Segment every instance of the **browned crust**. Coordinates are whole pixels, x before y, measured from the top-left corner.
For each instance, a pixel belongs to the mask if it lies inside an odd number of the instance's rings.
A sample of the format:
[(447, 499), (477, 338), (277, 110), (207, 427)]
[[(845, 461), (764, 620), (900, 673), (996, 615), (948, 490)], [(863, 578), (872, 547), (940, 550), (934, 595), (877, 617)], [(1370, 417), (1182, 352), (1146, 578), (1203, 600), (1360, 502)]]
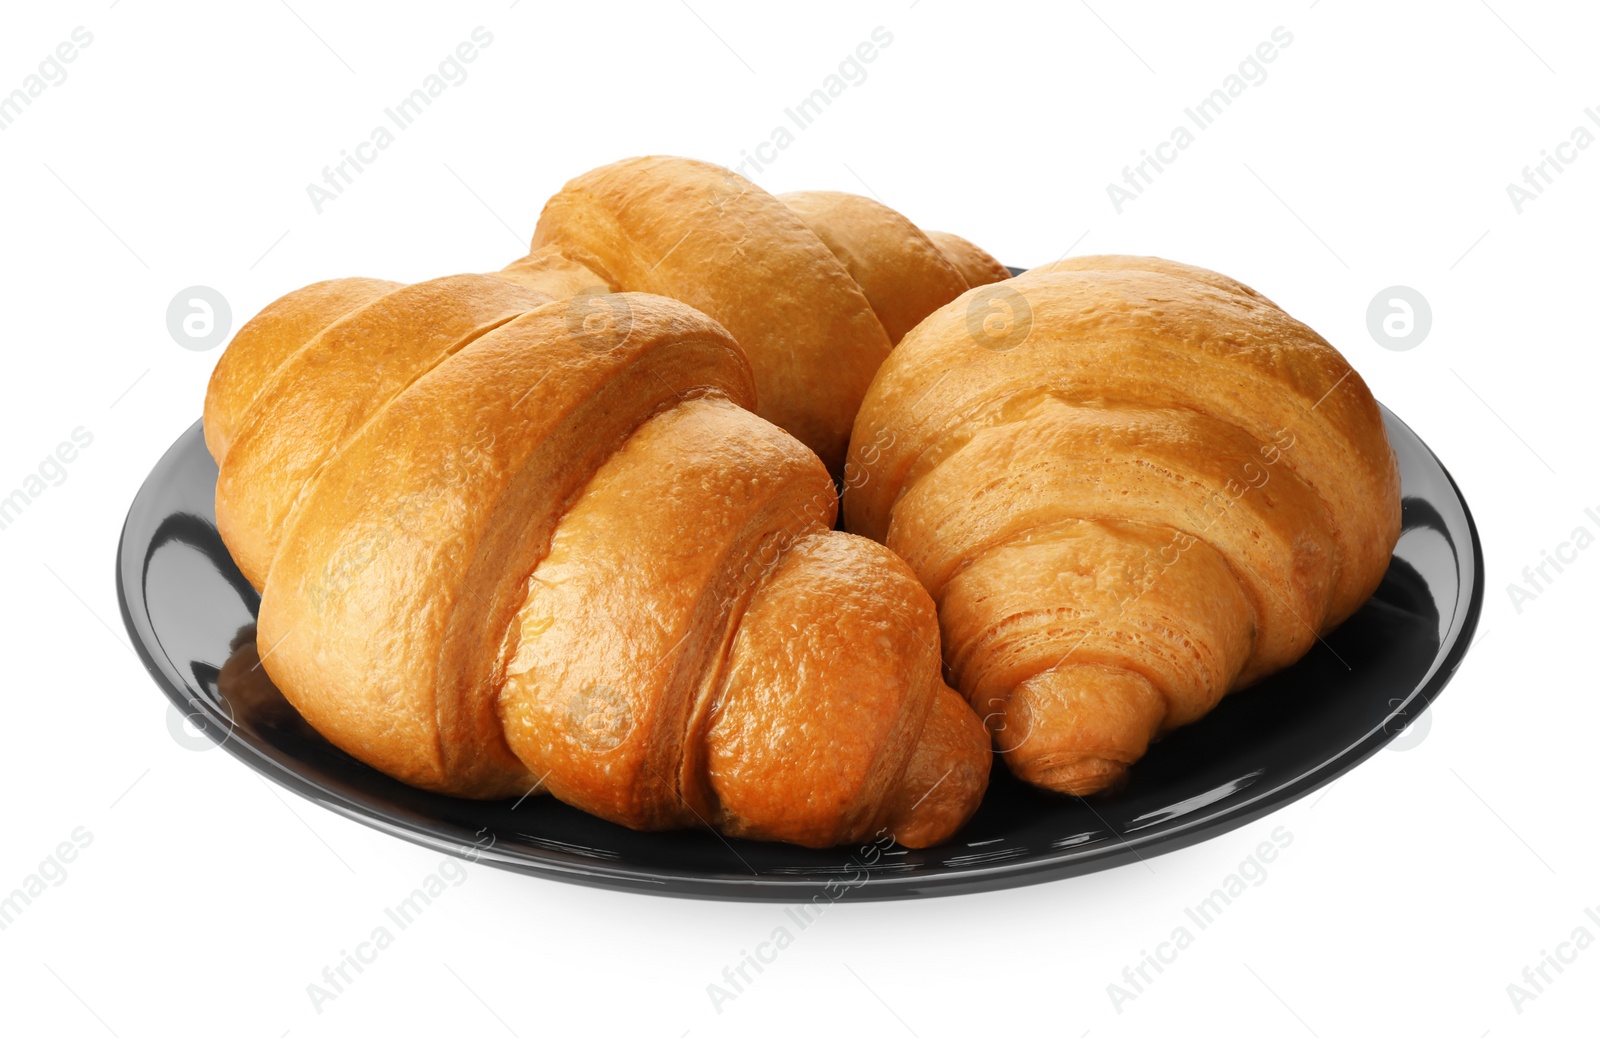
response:
[(1115, 783), (1155, 733), (1203, 714), (1221, 694), (1289, 664), (1372, 595), (1386, 569), (1401, 526), (1398, 471), (1378, 406), (1360, 377), (1331, 345), (1256, 291), (1215, 272), (1149, 257), (1079, 257), (975, 290), (929, 316), (892, 354), (869, 391), (856, 422), (844, 510), (847, 528), (881, 539), (907, 559), (938, 602), (947, 655), (959, 688), (987, 719), (1014, 772), (1052, 788), (1081, 794)]

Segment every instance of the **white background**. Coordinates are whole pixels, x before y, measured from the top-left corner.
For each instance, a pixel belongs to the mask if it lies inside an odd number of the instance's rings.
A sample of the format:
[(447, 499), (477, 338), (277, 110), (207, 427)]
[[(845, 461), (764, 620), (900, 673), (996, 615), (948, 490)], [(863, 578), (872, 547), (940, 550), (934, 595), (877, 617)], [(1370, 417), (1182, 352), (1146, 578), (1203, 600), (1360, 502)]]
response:
[[(1592, 5), (1355, 2), (963, 4), (940, 0), (766, 6), (722, 0), (592, 5), (502, 0), (432, 4), (98, 2), (9, 5), (0, 39), (0, 93), (10, 92), (80, 25), (94, 42), (0, 136), (4, 353), (0, 494), (15, 489), (79, 425), (94, 441), (14, 525), (0, 532), (0, 620), (5, 657), (0, 894), (19, 883), (80, 825), (93, 842), (0, 937), (0, 1029), (10, 1034), (243, 1035), (406, 1033), (715, 1035), (855, 1033), (1117, 1035), (1592, 1034), (1600, 945), (1587, 949), (1519, 1013), (1506, 988), (1600, 910), (1593, 765), (1600, 719), (1593, 659), (1600, 550), (1590, 549), (1518, 611), (1507, 588), (1597, 511), (1594, 311), (1600, 147), (1588, 149), (1518, 214), (1505, 189), (1600, 106)], [(539, 881), (477, 866), (319, 1015), (306, 989), (441, 860), (268, 786), (224, 752), (186, 749), (118, 622), (111, 563), (125, 508), (154, 461), (195, 418), (219, 352), (181, 349), (166, 332), (166, 305), (186, 285), (215, 286), (232, 304), (235, 327), (272, 298), (312, 280), (356, 274), (408, 280), (498, 267), (523, 251), (543, 201), (571, 175), (630, 154), (670, 152), (735, 164), (879, 25), (894, 36), (866, 73), (756, 179), (764, 188), (870, 190), (924, 226), (965, 234), (1016, 266), (1083, 252), (1155, 253), (1216, 268), (1254, 285), (1326, 335), (1449, 465), (1474, 509), (1489, 559), (1481, 637), (1427, 722), (1322, 793), (1201, 846), (1087, 877), (987, 895), (833, 907), (719, 1015), (706, 988), (784, 920), (779, 906), (654, 899)], [(480, 24), (494, 41), (445, 95), (319, 216), (304, 190)], [(1279, 825), (1294, 841), (1254, 886), (1135, 1000), (1115, 1010), (1106, 990)], [(1105, 190), (1280, 25), (1294, 43), (1119, 216)], [(1432, 304), (1431, 334), (1406, 353), (1380, 348), (1366, 328), (1368, 302), (1390, 285), (1413, 286)]]

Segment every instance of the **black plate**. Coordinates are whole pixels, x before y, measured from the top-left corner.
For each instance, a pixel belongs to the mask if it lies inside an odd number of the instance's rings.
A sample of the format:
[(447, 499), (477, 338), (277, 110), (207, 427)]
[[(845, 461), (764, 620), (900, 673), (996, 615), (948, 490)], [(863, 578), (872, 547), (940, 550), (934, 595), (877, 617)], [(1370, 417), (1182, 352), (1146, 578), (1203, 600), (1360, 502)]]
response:
[(1482, 555), (1476, 528), (1454, 482), (1423, 441), (1385, 409), (1402, 476), (1404, 531), (1380, 590), (1360, 611), (1293, 667), (1226, 699), (1210, 715), (1154, 745), (1122, 791), (1087, 801), (1048, 793), (1016, 782), (998, 759), (985, 801), (967, 827), (944, 846), (914, 852), (897, 846), (814, 850), (723, 838), (709, 831), (638, 833), (585, 814), (545, 796), (486, 804), (414, 790), (343, 754), (310, 730), (253, 663), (257, 595), (236, 569), (214, 528), (213, 501), (217, 469), (205, 450), (200, 422), (183, 434), (152, 471), (132, 504), (118, 549), (117, 588), (125, 623), (149, 671), (177, 708), (239, 759), (271, 780), (343, 815), (422, 845), (519, 871), (561, 880), (665, 895), (799, 902), (816, 896), (879, 899), (958, 893), (1014, 886), (1093, 871), (1180, 848), (1254, 820), (1340, 776), (1393, 738), (1432, 701), (1460, 663), (1477, 623), (1482, 597)]

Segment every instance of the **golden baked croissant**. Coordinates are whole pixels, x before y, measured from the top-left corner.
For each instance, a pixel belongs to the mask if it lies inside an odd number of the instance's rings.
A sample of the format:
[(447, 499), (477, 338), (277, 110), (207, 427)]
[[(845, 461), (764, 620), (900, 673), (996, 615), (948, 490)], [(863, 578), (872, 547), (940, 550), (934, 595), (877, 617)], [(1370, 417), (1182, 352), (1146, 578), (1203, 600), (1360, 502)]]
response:
[(1399, 474), (1378, 407), (1362, 380), (1330, 344), (1252, 289), (1210, 271), (1152, 258), (1102, 256), (1064, 260), (967, 294), (927, 318), (899, 345), (877, 375), (854, 425), (852, 459), (864, 473), (845, 493), (846, 528), (882, 541), (908, 561), (938, 604), (946, 660), (954, 682), (988, 724), (1012, 771), (1032, 783), (1069, 793), (1090, 793), (1114, 783), (1160, 732), (1198, 719), (1226, 693), (1291, 663), (1368, 599), (1383, 577), (1400, 529)]
[(821, 846), (862, 840), (884, 830), (909, 847), (945, 840), (975, 811), (988, 779), (989, 741), (976, 715), (941, 679), (934, 606), (907, 566), (879, 544), (834, 530), (836, 491), (819, 458), (749, 410), (755, 391), (748, 360), (723, 327), (683, 303), (644, 294), (609, 295), (588, 269), (547, 248), (496, 274), (465, 274), (411, 285), (357, 278), (311, 285), (274, 302), (240, 331), (217, 367), (206, 397), (205, 438), (218, 463), (217, 526), (245, 576), (262, 591), (257, 642), (262, 665), (295, 708), (330, 741), (369, 765), (423, 789), (487, 799), (537, 791), (640, 830), (709, 825), (727, 834)]
[(839, 192), (803, 192), (775, 197), (726, 168), (690, 159), (644, 156), (601, 167), (572, 180), (544, 206), (533, 240), (534, 248), (554, 246), (588, 266), (615, 291), (647, 291), (687, 302), (724, 325), (746, 351), (755, 373), (758, 413), (802, 440), (839, 476), (857, 408), (879, 365), (899, 339), (926, 315), (973, 286), (1008, 277), (1008, 271), (980, 249), (955, 235), (922, 232), (902, 215), (876, 201)]

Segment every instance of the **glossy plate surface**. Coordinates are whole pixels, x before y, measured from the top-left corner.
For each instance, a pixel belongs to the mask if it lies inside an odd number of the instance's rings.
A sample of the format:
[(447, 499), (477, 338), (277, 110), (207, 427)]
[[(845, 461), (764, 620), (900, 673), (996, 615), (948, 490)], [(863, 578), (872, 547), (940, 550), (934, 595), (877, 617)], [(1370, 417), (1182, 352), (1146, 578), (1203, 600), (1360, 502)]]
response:
[(1432, 701), (1458, 666), (1472, 637), (1481, 605), (1482, 555), (1471, 516), (1452, 479), (1424, 443), (1385, 409), (1388, 431), (1402, 473), (1404, 531), (1385, 579), (1373, 599), (1293, 667), (1227, 698), (1200, 722), (1166, 736), (1135, 766), (1124, 790), (1087, 801), (1047, 793), (1014, 781), (1000, 760), (980, 812), (951, 842), (928, 850), (873, 846), (821, 851), (723, 838), (711, 832), (638, 833), (592, 817), (543, 795), (486, 804), (416, 791), (352, 759), (310, 730), (255, 665), (254, 624), (259, 598), (235, 568), (214, 527), (213, 502), (217, 469), (205, 449), (199, 421), (183, 434), (152, 471), (133, 502), (118, 549), (117, 584), (124, 620), (149, 672), (178, 709), (240, 760), (271, 780), (346, 816), (422, 845), (547, 878), (666, 895), (750, 900), (875, 899), (951, 894), (1020, 885), (1106, 868), (1186, 846), (1251, 821), (1335, 779), (1391, 740)]

